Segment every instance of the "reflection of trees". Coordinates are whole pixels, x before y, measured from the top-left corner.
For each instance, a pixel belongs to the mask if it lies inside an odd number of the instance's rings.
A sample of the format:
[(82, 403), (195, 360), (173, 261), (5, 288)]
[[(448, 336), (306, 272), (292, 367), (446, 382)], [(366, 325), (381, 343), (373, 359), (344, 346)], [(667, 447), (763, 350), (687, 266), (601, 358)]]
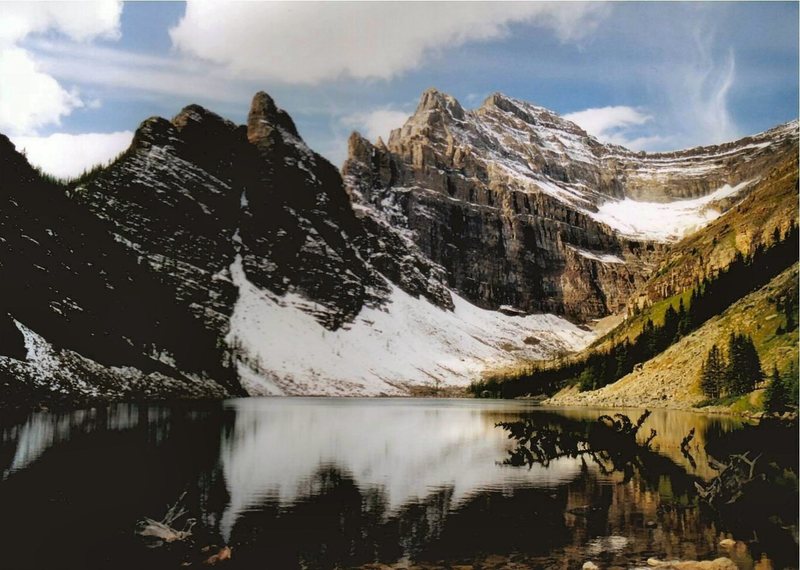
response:
[[(594, 463), (603, 475), (622, 474), (624, 481), (634, 484), (613, 486), (613, 502), (604, 502), (597, 492), (579, 492), (567, 510), (587, 538), (604, 533), (613, 518), (623, 516), (627, 522), (613, 524), (622, 532), (632, 534), (644, 521), (634, 522), (637, 511), (651, 509), (648, 520), (658, 519), (661, 547), (666, 550), (683, 548), (686, 544), (712, 554), (716, 548), (717, 532), (721, 530), (748, 542), (750, 553), (757, 560), (764, 552), (780, 568), (797, 559), (797, 544), (791, 535), (797, 522), (798, 496), (796, 460), (798, 434), (795, 426), (767, 425), (749, 426), (715, 438), (705, 447), (709, 465), (718, 475), (707, 483), (689, 474), (673, 461), (651, 449), (650, 445), (656, 435), (653, 429), (647, 437), (640, 435), (647, 412), (635, 422), (621, 414), (600, 417), (594, 422), (542, 421), (542, 413), (537, 418), (498, 424), (516, 444), (503, 464), (517, 466), (549, 465), (560, 458), (580, 458), (585, 464)], [(681, 442), (680, 453), (694, 466), (690, 445), (696, 434), (691, 429)], [(676, 551), (676, 555), (692, 557), (697, 553)], [(723, 461), (715, 461), (711, 455), (727, 458)]]
[(625, 482), (629, 481), (637, 470), (642, 471), (642, 454), (650, 451), (650, 445), (657, 434), (653, 428), (645, 440), (639, 442), (637, 435), (651, 412), (646, 409), (635, 423), (625, 414), (604, 415), (583, 429), (566, 429), (562, 426), (542, 425), (529, 418), (519, 421), (498, 423), (497, 425), (508, 432), (508, 437), (517, 441), (517, 447), (509, 452), (509, 456), (503, 463), (508, 465), (532, 467), (535, 463), (547, 467), (552, 461), (562, 458), (591, 458), (605, 476), (617, 472), (623, 473)]
[[(625, 566), (635, 560), (644, 560), (655, 551), (666, 552), (677, 558), (715, 553), (717, 538), (708, 518), (700, 511), (693, 490), (694, 478), (674, 459), (656, 452), (657, 434), (646, 423), (648, 412), (632, 419), (622, 414), (600, 417), (593, 421), (567, 419), (541, 411), (529, 419), (497, 425), (506, 431), (515, 444), (504, 464), (509, 465), (547, 467), (561, 458), (582, 460), (583, 468), (579, 477), (565, 483), (568, 501), (560, 514), (572, 535), (566, 545), (554, 553), (554, 559), (585, 560), (590, 545), (600, 548), (610, 536), (626, 537), (624, 548), (617, 553), (610, 551), (597, 555), (597, 562), (604, 566)], [(609, 484), (609, 479), (621, 481), (626, 484)]]
[(695, 427), (692, 427), (688, 433), (682, 440), (680, 446), (680, 450), (683, 457), (688, 460), (693, 469), (696, 469), (697, 464), (694, 458), (691, 453), (690, 443), (694, 439), (695, 433)]

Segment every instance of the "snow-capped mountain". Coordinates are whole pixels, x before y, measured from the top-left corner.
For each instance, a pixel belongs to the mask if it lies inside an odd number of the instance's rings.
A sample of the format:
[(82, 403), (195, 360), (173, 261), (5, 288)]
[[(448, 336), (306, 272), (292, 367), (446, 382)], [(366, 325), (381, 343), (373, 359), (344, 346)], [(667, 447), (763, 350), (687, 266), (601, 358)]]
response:
[(493, 309), (509, 304), (527, 311), (547, 311), (583, 320), (621, 310), (669, 244), (710, 222), (747, 194), (784, 157), (797, 153), (797, 121), (755, 136), (722, 145), (661, 154), (635, 153), (619, 146), (602, 144), (574, 124), (543, 108), (496, 93), (475, 110), (465, 110), (453, 97), (432, 89), (424, 93), (417, 108), (402, 128), (392, 131), (387, 144), (380, 140), (373, 144), (353, 134), (344, 174), (353, 199), (402, 229), (429, 258), (443, 266), (448, 276), (448, 284), (482, 307)]
[(453, 98), (430, 89), (406, 125), (374, 145), (354, 133), (343, 175), (304, 143), (291, 118), (264, 93), (255, 95), (246, 125), (236, 125), (197, 105), (188, 106), (172, 119), (150, 118), (139, 127), (130, 148), (109, 166), (64, 188), (43, 180), (5, 138), (0, 141), (0, 159), (4, 165), (0, 261), (6, 275), (1, 316), (0, 377), (8, 393), (35, 400), (63, 397), (135, 398), (245, 394), (402, 395), (423, 388), (464, 387), (487, 367), (545, 358), (584, 347), (594, 336), (576, 323), (621, 309), (674, 240), (720, 215), (758, 184), (778, 158), (797, 151), (796, 122), (735, 143), (669, 154), (647, 155), (600, 143), (573, 124), (539, 107), (494, 94), (478, 110), (466, 111)]

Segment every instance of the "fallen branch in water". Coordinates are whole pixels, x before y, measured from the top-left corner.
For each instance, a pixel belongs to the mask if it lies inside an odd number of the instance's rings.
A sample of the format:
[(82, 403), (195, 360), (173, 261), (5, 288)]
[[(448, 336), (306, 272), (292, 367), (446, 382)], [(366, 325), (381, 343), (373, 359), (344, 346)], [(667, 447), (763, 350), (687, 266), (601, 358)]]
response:
[(146, 517), (137, 523), (137, 534), (148, 539), (154, 539), (149, 546), (154, 547), (162, 546), (165, 543), (169, 543), (185, 540), (191, 536), (191, 530), (196, 521), (192, 518), (186, 520), (182, 529), (178, 530), (172, 526), (177, 520), (187, 514), (187, 510), (179, 505), (187, 494), (184, 492), (172, 506), (168, 506), (168, 509), (164, 517), (159, 521)]

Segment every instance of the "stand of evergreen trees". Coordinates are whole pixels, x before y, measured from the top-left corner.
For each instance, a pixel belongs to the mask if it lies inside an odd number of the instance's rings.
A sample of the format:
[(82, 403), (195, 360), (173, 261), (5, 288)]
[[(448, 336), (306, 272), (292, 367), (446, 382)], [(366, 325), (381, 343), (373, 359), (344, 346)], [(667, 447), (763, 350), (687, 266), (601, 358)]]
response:
[[(666, 311), (663, 324), (656, 324), (649, 318), (645, 323), (642, 331), (632, 342), (627, 339), (607, 350), (594, 352), (583, 359), (568, 362), (552, 368), (531, 370), (517, 377), (500, 382), (491, 379), (476, 383), (470, 388), (474, 395), (479, 396), (488, 390), (493, 395), (511, 398), (527, 394), (551, 393), (569, 383), (577, 382), (581, 390), (597, 389), (615, 381), (633, 371), (635, 367), (662, 352), (672, 344), (727, 308), (742, 297), (762, 287), (799, 259), (798, 226), (794, 223), (782, 236), (777, 229), (770, 247), (760, 245), (747, 257), (739, 252), (727, 268), (695, 284), (692, 290), (688, 308), (681, 300), (677, 308), (671, 305)], [(783, 303), (792, 314), (787, 324), (797, 328), (796, 301)]]
[(780, 374), (776, 365), (773, 369), (770, 380), (765, 392), (764, 405), (765, 411), (779, 413), (798, 408), (798, 398), (800, 390), (797, 366), (792, 361), (787, 370)]
[(728, 344), (728, 353), (727, 360), (717, 346), (713, 345), (701, 367), (700, 376), (700, 386), (706, 396), (711, 399), (717, 399), (727, 396), (734, 396), (746, 394), (755, 389), (764, 379), (759, 356), (751, 337), (741, 334), (731, 333)]

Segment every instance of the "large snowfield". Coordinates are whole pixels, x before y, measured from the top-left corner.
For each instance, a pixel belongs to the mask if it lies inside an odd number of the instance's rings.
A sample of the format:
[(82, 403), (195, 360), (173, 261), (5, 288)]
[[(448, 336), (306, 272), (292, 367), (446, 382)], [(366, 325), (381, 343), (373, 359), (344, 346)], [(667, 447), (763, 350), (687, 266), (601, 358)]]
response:
[(379, 308), (365, 307), (354, 321), (335, 331), (327, 330), (312, 316), (315, 306), (296, 294), (277, 296), (252, 284), (243, 271), (240, 257), (230, 267), (233, 281), (239, 287), (239, 296), (233, 314), (228, 342), (236, 348), (238, 369), (245, 389), (252, 395), (305, 395), (350, 396), (405, 395), (413, 385), (436, 388), (467, 385), (478, 378), (487, 367), (512, 363), (524, 359), (540, 359), (583, 348), (595, 337), (592, 333), (554, 315), (512, 316), (479, 308), (453, 293), (455, 309), (449, 312), (422, 298), (415, 298), (392, 285), (389, 301)]
[(699, 198), (662, 203), (638, 201), (630, 199), (608, 201), (600, 205), (597, 213), (589, 213), (593, 218), (613, 228), (621, 234), (632, 238), (664, 242), (676, 241), (706, 225), (720, 216), (723, 212), (710, 206), (715, 202), (733, 196), (758, 181), (755, 179), (742, 182), (734, 186), (726, 185), (707, 195)]

